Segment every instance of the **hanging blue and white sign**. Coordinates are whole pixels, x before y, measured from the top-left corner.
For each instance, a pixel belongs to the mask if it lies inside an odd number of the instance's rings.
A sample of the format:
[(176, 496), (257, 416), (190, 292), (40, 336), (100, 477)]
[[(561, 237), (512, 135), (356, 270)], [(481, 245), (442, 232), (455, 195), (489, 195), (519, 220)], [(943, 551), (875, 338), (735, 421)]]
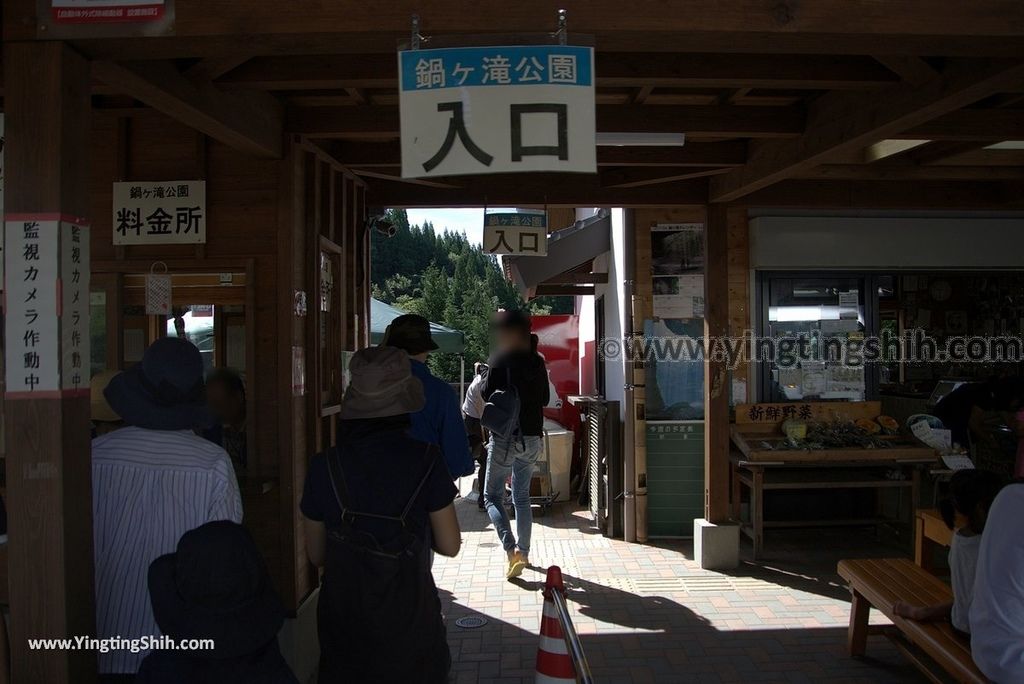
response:
[(414, 50), (399, 52), (402, 176), (408, 178), (494, 173), (546, 171), (596, 173), (596, 151), (593, 49), (589, 47), (544, 45)]

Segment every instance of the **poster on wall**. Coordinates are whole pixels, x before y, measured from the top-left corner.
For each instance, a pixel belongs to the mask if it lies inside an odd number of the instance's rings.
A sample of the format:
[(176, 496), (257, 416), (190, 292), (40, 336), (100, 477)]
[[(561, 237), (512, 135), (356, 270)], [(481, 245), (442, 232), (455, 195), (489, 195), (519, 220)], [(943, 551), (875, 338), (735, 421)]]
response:
[[(4, 142), (5, 138), (4, 127), (4, 114), (0, 112), (0, 220), (2, 220), (4, 215), (4, 191), (5, 175), (4, 152)], [(4, 235), (5, 231), (0, 230), (0, 290), (4, 289), (4, 256), (3, 252), (4, 244)]]
[(36, 26), (36, 34), (38, 39), (65, 39), (120, 38), (173, 35), (175, 31), (175, 0), (35, 0), (39, 20)]
[(703, 323), (692, 319), (662, 319), (644, 321), (644, 335), (656, 350), (659, 346), (664, 350), (672, 349), (674, 353), (645, 362), (644, 366), (646, 377), (646, 415), (648, 420), (700, 420), (704, 418), (704, 404), (703, 391), (704, 371), (703, 354), (697, 342), (703, 337)]
[(670, 224), (657, 224), (651, 227), (651, 261), (654, 315), (660, 318), (702, 318), (704, 314), (704, 264), (703, 223), (674, 223)]
[(113, 182), (113, 245), (204, 244), (207, 240), (206, 199), (206, 182), (201, 180), (172, 180), (153, 182)]

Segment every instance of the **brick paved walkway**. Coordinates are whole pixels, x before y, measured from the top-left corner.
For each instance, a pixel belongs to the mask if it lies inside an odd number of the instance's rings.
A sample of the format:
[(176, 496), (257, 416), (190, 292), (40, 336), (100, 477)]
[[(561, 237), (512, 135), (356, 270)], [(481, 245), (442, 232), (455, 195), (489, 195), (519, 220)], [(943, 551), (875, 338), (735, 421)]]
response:
[[(850, 659), (844, 651), (850, 597), (833, 570), (839, 557), (899, 555), (901, 550), (885, 546), (868, 531), (772, 533), (765, 561), (745, 563), (732, 575), (701, 571), (693, 561), (690, 541), (660, 541), (644, 546), (603, 538), (590, 529), (587, 514), (566, 503), (547, 516), (535, 518), (531, 561), (535, 566), (560, 565), (569, 588), (569, 603), (597, 684), (656, 682), (913, 682), (924, 681), (883, 638), (871, 638), (868, 659)], [(434, 568), (444, 605), (454, 663), (452, 682), (532, 683), (542, 600), (543, 568), (532, 567), (515, 583), (503, 579), (504, 555), (487, 517), (472, 501), (458, 500), (457, 505), (464, 534), (464, 548), (458, 559), (437, 559)], [(488, 619), (486, 626), (466, 630), (455, 625), (456, 618), (479, 615)]]

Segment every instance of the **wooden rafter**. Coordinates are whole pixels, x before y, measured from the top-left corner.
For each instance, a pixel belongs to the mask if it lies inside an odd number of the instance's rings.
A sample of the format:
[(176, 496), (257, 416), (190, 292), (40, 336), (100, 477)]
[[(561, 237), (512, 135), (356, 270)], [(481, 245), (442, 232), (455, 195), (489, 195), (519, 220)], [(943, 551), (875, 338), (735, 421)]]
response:
[(126, 65), (102, 61), (93, 63), (92, 72), (95, 77), (124, 93), (213, 138), (242, 151), (264, 157), (279, 158), (283, 151), (282, 107), (276, 99), (265, 93), (223, 93), (209, 82), (196, 82), (185, 77), (169, 62), (146, 63)]
[[(1024, 18), (1024, 9), (1017, 0), (987, 0), (981, 12), (976, 3), (959, 0), (936, 0), (909, 2), (879, 2), (875, 0), (817, 0), (810, 2), (747, 0), (691, 0), (683, 8), (656, 0), (638, 0), (625, 11), (617, 0), (565, 0), (562, 4), (572, 19), (573, 31), (596, 36), (598, 44), (604, 46), (613, 35), (622, 46), (655, 43), (673, 50), (755, 52), (770, 51), (783, 42), (789, 52), (806, 52), (808, 48), (852, 54), (960, 54), (949, 51), (989, 43), (989, 51), (1020, 44), (1018, 30)], [(464, 3), (447, 0), (401, 0), (389, 3), (326, 2), (304, 4), (302, 11), (286, 12), (279, 3), (257, 3), (232, 0), (176, 0), (175, 34), (180, 38), (199, 40), (242, 33), (239, 44), (270, 36), (291, 36), (293, 45), (327, 33), (324, 27), (344, 27), (344, 31), (366, 38), (373, 36), (377, 46), (392, 45), (408, 36), (410, 14), (420, 13), (424, 35), (442, 31), (448, 35), (492, 33), (496, 28), (508, 33), (545, 33), (554, 27), (554, 6), (544, 0), (524, 0), (510, 5), (478, 3), (468, 12)], [(5, 40), (35, 38), (35, 3), (25, 3), (27, 17), (12, 12), (4, 21)]]
[(912, 85), (920, 85), (935, 77), (937, 73), (924, 59), (911, 55), (881, 55), (875, 57), (879, 62), (896, 74), (904, 81)]
[[(679, 147), (597, 147), (597, 159), (599, 166), (646, 167), (736, 167), (746, 162), (746, 145), (742, 140), (710, 143), (694, 143)], [(399, 142), (395, 140), (383, 142), (349, 141), (337, 141), (329, 144), (332, 155), (344, 165), (355, 168), (377, 168), (398, 167), (401, 162)]]
[[(751, 151), (750, 160), (745, 166), (711, 180), (711, 200), (715, 202), (732, 201), (784, 179), (794, 177), (827, 160), (829, 156), (863, 148), (880, 140), (897, 137), (902, 133), (996, 93), (1017, 88), (1024, 82), (1024, 64), (999, 62), (992, 64), (957, 64), (946, 73), (920, 86), (901, 85), (879, 93), (867, 94), (842, 114), (837, 106), (827, 103), (817, 111), (829, 112), (828, 119), (811, 115), (806, 133), (793, 142), (775, 141), (758, 143)], [(825, 97), (839, 96), (848, 105), (850, 99), (836, 93)]]
[(369, 185), (369, 204), (385, 206), (428, 207), (530, 206), (567, 207), (592, 206), (596, 199), (601, 198), (599, 204), (609, 206), (665, 206), (667, 197), (671, 197), (670, 204), (683, 205), (700, 205), (707, 201), (707, 179), (697, 179), (649, 187), (631, 188), (608, 188), (601, 185), (598, 175), (536, 173), (532, 174), (500, 174), (484, 176), (432, 179), (442, 182), (452, 182), (461, 185), (458, 189), (427, 188), (404, 183), (379, 180)]
[(601, 183), (610, 188), (634, 188), (668, 183), (723, 174), (731, 170), (728, 166), (723, 168), (687, 169), (656, 168), (652, 169), (644, 168), (619, 169), (607, 171), (601, 174)]
[[(683, 107), (631, 105), (597, 105), (597, 131), (622, 132), (685, 132), (688, 136), (725, 138), (740, 137), (797, 137), (804, 129), (804, 111), (797, 107), (775, 107), (703, 106)], [(319, 138), (376, 138), (397, 137), (399, 132), (398, 107), (369, 106), (365, 107), (289, 107), (287, 113), (287, 127), (289, 131)]]
[(924, 181), (941, 180), (1024, 180), (1024, 168), (1009, 166), (923, 166), (912, 163), (900, 164), (854, 164), (850, 165), (836, 164), (819, 166), (807, 172), (800, 174), (800, 178), (808, 178), (842, 180), (920, 180)]
[[(868, 89), (896, 82), (897, 77), (873, 59), (856, 56), (829, 56), (626, 53), (597, 52), (595, 65), (596, 85), (600, 87), (648, 87), (830, 89)], [(226, 75), (218, 84), (229, 89), (288, 90), (322, 90), (351, 88), (397, 88), (397, 72), (392, 54), (364, 54), (263, 57), (255, 59)]]

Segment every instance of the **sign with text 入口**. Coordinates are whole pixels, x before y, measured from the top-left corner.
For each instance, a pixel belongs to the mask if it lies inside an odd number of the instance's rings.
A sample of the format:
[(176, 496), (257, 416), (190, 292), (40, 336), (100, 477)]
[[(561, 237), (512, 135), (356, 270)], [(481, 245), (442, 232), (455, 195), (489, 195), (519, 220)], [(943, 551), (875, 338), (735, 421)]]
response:
[(527, 46), (475, 47), (399, 51), (400, 108), (402, 176), (408, 178), (435, 176), (538, 171), (596, 173), (596, 150), (593, 48), (574, 46)]
[(547, 256), (547, 222), (545, 213), (511, 213), (491, 213), (485, 215), (483, 242), (484, 251), (491, 254), (507, 254)]
[(113, 245), (164, 244), (197, 244), (206, 242), (206, 181), (182, 181), (152, 182), (114, 182), (113, 187)]
[(58, 214), (11, 214), (5, 222), (6, 250), (5, 332), (6, 336), (6, 394), (9, 399), (43, 398), (87, 393), (89, 385), (90, 334), (89, 325), (90, 279), (89, 256), (89, 229), (83, 221)]

